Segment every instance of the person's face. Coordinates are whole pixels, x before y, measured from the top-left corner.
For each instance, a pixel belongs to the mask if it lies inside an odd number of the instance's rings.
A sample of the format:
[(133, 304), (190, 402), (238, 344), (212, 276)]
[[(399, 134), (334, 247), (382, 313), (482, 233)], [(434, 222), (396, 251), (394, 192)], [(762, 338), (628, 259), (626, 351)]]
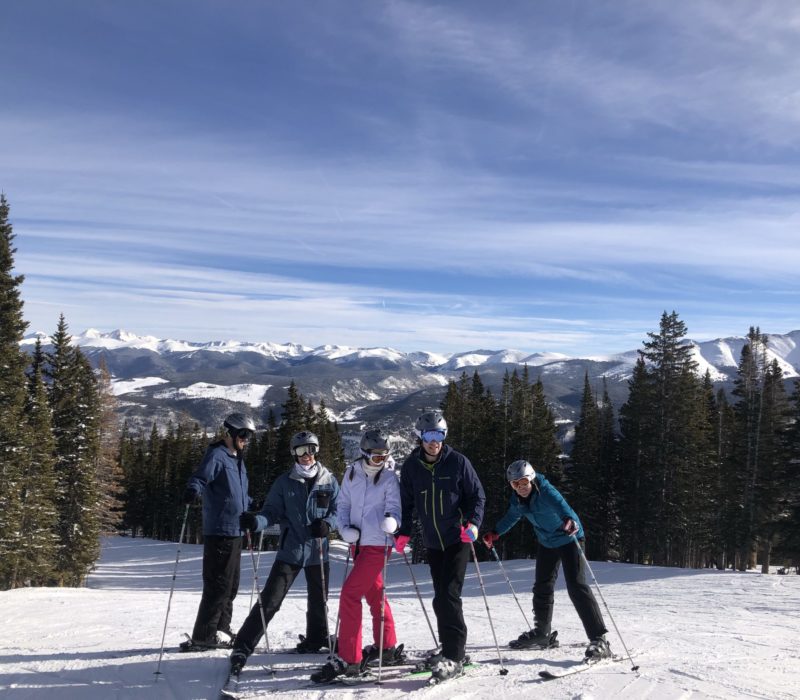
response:
[(523, 478), (509, 482), (511, 486), (521, 498), (525, 498), (531, 493), (532, 489), (532, 485), (531, 481), (527, 477), (523, 477)]
[(231, 445), (237, 452), (242, 452), (246, 447), (253, 435), (251, 431), (245, 429), (239, 431), (233, 436), (231, 438)]
[(294, 453), (296, 461), (303, 467), (311, 467), (316, 461), (316, 457), (317, 449), (316, 445), (310, 444), (308, 445), (302, 445), (295, 448)]
[(442, 449), (445, 435), (440, 431), (427, 431), (422, 434), (422, 445), (424, 453), (430, 459), (427, 461), (434, 461), (439, 455)]

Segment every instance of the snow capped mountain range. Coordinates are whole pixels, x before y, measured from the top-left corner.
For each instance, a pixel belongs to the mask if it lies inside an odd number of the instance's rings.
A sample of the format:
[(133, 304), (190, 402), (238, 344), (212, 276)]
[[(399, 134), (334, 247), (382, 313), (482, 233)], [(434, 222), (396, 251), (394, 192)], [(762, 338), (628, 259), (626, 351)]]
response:
[[(305, 397), (317, 404), (324, 401), (332, 417), (346, 429), (358, 430), (365, 424), (380, 424), (394, 430), (407, 430), (420, 410), (438, 405), (449, 380), (476, 371), (497, 396), (505, 372), (528, 366), (531, 378), (541, 377), (550, 403), (558, 417), (567, 427), (576, 417), (586, 372), (598, 392), (604, 377), (613, 403), (618, 407), (627, 396), (627, 383), (639, 354), (636, 349), (615, 355), (573, 358), (557, 353), (528, 353), (512, 349), (494, 350), (480, 349), (447, 355), (422, 351), (406, 353), (390, 348), (357, 348), (327, 344), (314, 348), (292, 343), (226, 341), (196, 342), (141, 336), (120, 329), (107, 333), (91, 329), (72, 339), (95, 364), (103, 357), (113, 377), (113, 387), (125, 416), (135, 424), (148, 425), (154, 420), (191, 418), (205, 424), (216, 424), (229, 410), (246, 410), (265, 419), (269, 407), (279, 412), (288, 385), (293, 380)], [(702, 342), (689, 341), (700, 375), (708, 371), (714, 382), (727, 384), (734, 379), (746, 337), (732, 337)], [(768, 335), (767, 358), (777, 360), (787, 380), (800, 376), (800, 330), (781, 335)], [(47, 346), (49, 338), (40, 333), (27, 336), (22, 346), (30, 351), (37, 337)]]

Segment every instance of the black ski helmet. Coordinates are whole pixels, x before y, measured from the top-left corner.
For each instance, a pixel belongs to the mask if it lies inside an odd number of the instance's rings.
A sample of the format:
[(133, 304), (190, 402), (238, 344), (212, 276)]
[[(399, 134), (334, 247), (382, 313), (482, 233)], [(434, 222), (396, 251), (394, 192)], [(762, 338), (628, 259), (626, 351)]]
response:
[(442, 431), (447, 436), (447, 424), (443, 414), (439, 411), (429, 411), (420, 415), (416, 421), (414, 431), (417, 436), (421, 439), (424, 432), (432, 430)]
[(240, 413), (232, 413), (225, 418), (223, 425), (229, 436), (234, 437), (243, 432), (248, 431), (252, 434), (256, 433), (256, 428), (252, 419)]
[(360, 442), (360, 449), (363, 456), (369, 457), (372, 450), (384, 450), (389, 451), (389, 445), (387, 437), (383, 435), (380, 429), (372, 429), (366, 431), (362, 436)]
[(535, 471), (532, 465), (525, 460), (516, 460), (509, 465), (506, 471), (506, 477), (509, 482), (518, 480), (522, 478), (527, 478), (532, 481), (536, 475)]

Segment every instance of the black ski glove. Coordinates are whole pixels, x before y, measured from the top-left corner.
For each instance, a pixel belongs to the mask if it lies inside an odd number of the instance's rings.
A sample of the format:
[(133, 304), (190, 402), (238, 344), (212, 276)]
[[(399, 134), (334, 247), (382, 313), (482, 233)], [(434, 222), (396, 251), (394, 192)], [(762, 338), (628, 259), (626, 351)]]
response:
[(330, 531), (330, 527), (326, 520), (320, 519), (316, 519), (311, 523), (310, 527), (310, 531), (312, 536), (318, 538), (322, 538), (327, 537)]
[(239, 517), (239, 525), (241, 530), (247, 532), (255, 532), (257, 528), (258, 522), (255, 514), (251, 512), (243, 512)]
[(199, 502), (200, 498), (199, 493), (194, 489), (190, 487), (187, 487), (184, 492), (182, 498), (182, 502), (186, 505), (193, 505)]

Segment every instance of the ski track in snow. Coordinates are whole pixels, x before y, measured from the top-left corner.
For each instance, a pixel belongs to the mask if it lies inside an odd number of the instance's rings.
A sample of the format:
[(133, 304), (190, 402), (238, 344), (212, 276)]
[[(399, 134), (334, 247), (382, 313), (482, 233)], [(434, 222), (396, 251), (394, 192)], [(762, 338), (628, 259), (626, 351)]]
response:
[[(242, 698), (264, 697), (275, 692), (294, 700), (372, 698), (532, 698), (595, 700), (607, 698), (646, 698), (655, 700), (752, 698), (786, 700), (800, 696), (800, 664), (798, 611), (800, 607), (800, 576), (676, 569), (597, 562), (592, 564), (606, 600), (640, 671), (633, 673), (627, 660), (558, 680), (539, 680), (538, 670), (565, 668), (581, 658), (585, 636), (560, 580), (553, 620), (563, 647), (546, 651), (513, 651), (503, 646), (526, 628), (500, 569), (491, 561), (480, 566), (507, 676), (502, 676), (474, 566), (468, 568), (463, 597), (469, 633), (468, 652), (478, 664), (463, 678), (429, 688), (424, 678), (399, 675), (399, 669), (385, 669), (383, 685), (308, 687), (310, 673), (326, 660), (321, 656), (255, 653), (243, 672), (240, 687)], [(183, 544), (158, 682), (155, 677), (177, 545), (122, 537), (104, 538), (101, 560), (83, 589), (20, 589), (0, 593), (0, 615), (6, 631), (0, 644), (0, 696), (14, 700), (49, 698), (72, 700), (217, 698), (227, 669), (227, 653), (221, 650), (200, 654), (175, 653), (183, 632), (191, 630), (200, 597), (202, 546)], [(389, 564), (388, 589), (400, 641), (419, 654), (434, 644), (403, 560), (395, 556)], [(269, 640), (272, 649), (292, 648), (305, 625), (305, 585), (301, 574), (272, 623)], [(505, 567), (529, 619), (533, 561), (505, 561)], [(249, 608), (253, 573), (248, 552), (242, 560), (242, 586), (235, 602), (234, 627), (242, 622)], [(333, 627), (345, 556), (341, 543), (334, 543), (329, 618)], [(432, 621), (431, 588), (426, 565), (414, 569)], [(614, 652), (626, 654), (601, 603)], [(259, 576), (262, 585), (275, 555), (266, 551), (261, 557)], [(270, 662), (279, 671), (273, 679), (258, 666)], [(365, 630), (371, 630), (365, 607)]]

